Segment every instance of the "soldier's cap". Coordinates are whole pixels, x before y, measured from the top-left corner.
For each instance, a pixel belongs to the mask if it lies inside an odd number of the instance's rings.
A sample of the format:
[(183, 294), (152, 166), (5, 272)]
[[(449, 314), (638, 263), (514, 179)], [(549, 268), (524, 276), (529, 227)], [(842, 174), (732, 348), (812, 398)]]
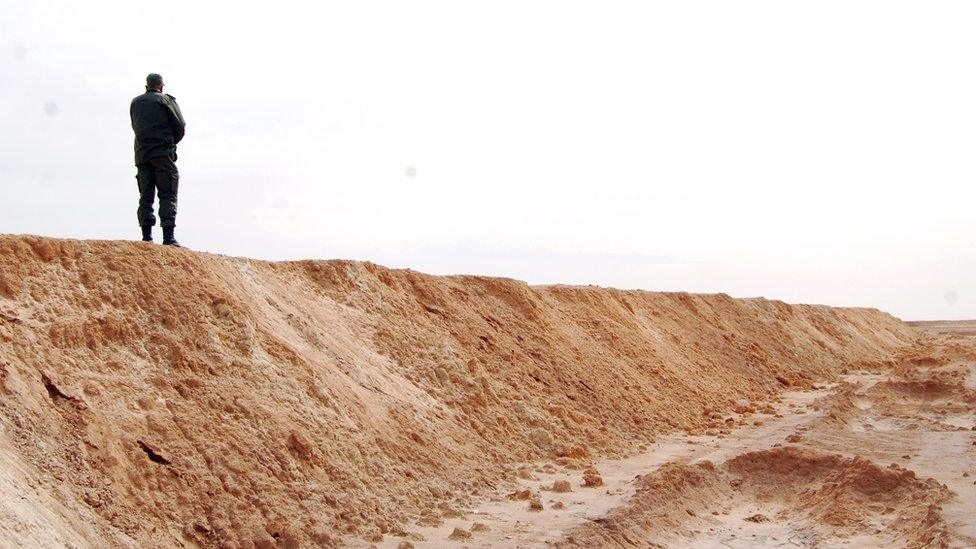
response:
[(155, 87), (158, 86), (163, 85), (163, 79), (161, 75), (157, 73), (149, 73), (146, 78), (146, 82), (147, 86)]

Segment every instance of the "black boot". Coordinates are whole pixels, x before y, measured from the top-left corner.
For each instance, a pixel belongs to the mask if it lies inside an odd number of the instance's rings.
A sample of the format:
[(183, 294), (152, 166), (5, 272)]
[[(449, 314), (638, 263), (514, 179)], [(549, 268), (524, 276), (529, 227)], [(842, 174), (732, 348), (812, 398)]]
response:
[(142, 236), (142, 241), (151, 242), (153, 241), (152, 233), (152, 226), (141, 226)]
[(175, 227), (163, 227), (163, 245), (167, 245), (171, 246), (180, 247), (180, 244), (176, 240), (174, 236), (174, 231)]

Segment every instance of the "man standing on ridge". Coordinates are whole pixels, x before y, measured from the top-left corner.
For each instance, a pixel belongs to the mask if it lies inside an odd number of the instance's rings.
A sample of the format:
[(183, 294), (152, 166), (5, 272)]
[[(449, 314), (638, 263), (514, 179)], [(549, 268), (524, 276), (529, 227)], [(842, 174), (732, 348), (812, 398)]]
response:
[(163, 80), (160, 74), (152, 73), (146, 77), (146, 93), (134, 98), (130, 106), (130, 118), (135, 137), (134, 145), (138, 188), (140, 197), (137, 215), (142, 232), (142, 241), (152, 242), (152, 229), (156, 221), (153, 209), (154, 193), (158, 191), (160, 224), (163, 230), (163, 244), (180, 247), (174, 236), (179, 176), (175, 162), (177, 158), (176, 145), (184, 136), (185, 122), (174, 97), (163, 93)]

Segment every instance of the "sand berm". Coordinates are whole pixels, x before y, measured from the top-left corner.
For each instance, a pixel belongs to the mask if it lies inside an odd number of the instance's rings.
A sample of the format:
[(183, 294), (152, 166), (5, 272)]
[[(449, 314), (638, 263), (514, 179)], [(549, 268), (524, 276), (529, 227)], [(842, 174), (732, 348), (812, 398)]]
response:
[(680, 431), (699, 433), (719, 426), (708, 412), (775, 402), (784, 387), (809, 387), (814, 379), (830, 380), (846, 368), (885, 363), (906, 352), (922, 335), (881, 310), (787, 304), (761, 299), (564, 286), (530, 286), (517, 280), (471, 276), (434, 276), (354, 261), (263, 262), (130, 242), (68, 240), (0, 235), (0, 490), (0, 538), (31, 545), (124, 546), (326, 546), (382, 539), (382, 533), (406, 535), (421, 513), (451, 513), (515, 477), (515, 463), (562, 458), (585, 462), (627, 454), (659, 434)]

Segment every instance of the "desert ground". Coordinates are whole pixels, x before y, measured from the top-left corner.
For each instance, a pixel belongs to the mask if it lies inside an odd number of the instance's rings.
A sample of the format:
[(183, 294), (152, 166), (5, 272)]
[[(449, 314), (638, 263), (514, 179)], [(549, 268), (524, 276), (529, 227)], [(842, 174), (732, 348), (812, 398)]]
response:
[(880, 310), (791, 304), (767, 299), (570, 286), (530, 286), (517, 280), (471, 276), (434, 276), (354, 261), (263, 262), (130, 242), (86, 241), (0, 235), (0, 547), (975, 547), (976, 531), (976, 321), (905, 322)]

